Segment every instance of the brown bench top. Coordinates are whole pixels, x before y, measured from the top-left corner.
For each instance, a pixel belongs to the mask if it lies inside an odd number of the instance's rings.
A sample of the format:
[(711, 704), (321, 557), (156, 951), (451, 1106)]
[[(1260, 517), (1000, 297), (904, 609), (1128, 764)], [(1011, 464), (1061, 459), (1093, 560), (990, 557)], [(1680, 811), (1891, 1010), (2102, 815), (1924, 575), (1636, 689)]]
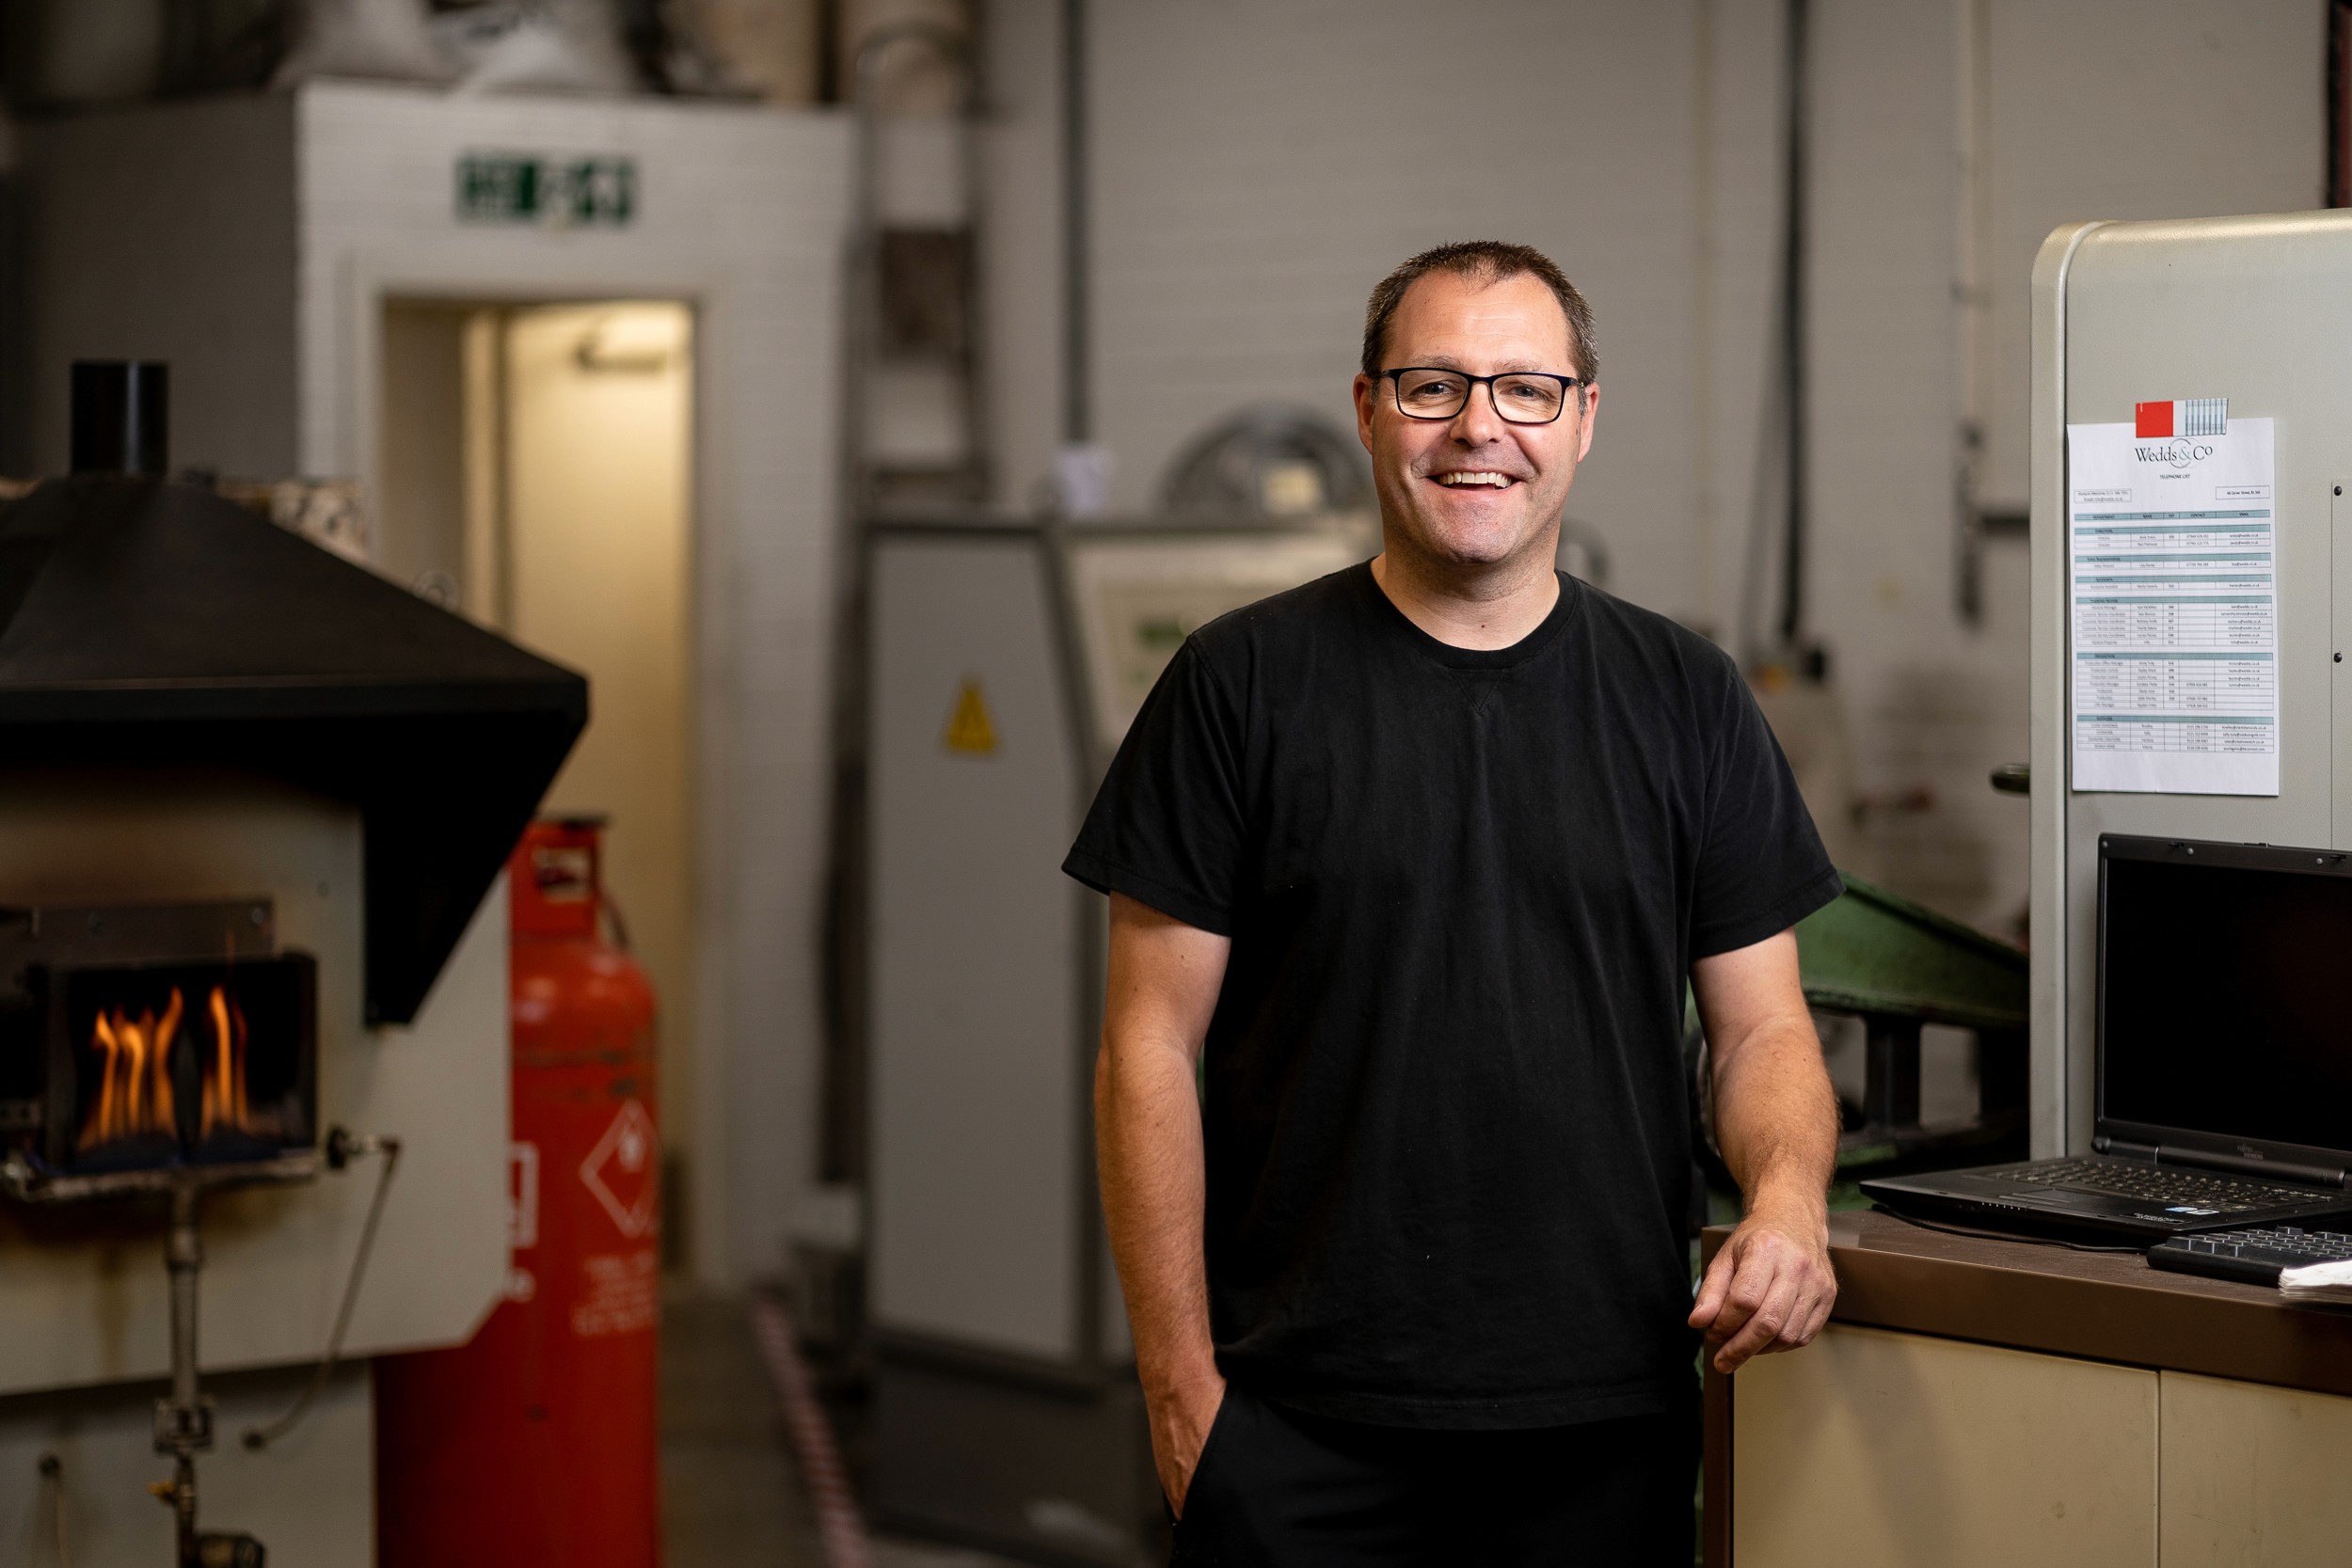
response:
[[(2352, 1307), (2288, 1306), (2276, 1290), (2154, 1270), (2139, 1253), (2086, 1251), (2025, 1240), (1996, 1240), (1926, 1228), (1883, 1212), (1836, 1212), (1830, 1216), (1831, 1251), (1841, 1290), (1832, 1321), (1977, 1341), (2020, 1349), (2352, 1396)], [(1702, 1250), (1710, 1258), (1729, 1230), (1719, 1226), (1705, 1232)]]

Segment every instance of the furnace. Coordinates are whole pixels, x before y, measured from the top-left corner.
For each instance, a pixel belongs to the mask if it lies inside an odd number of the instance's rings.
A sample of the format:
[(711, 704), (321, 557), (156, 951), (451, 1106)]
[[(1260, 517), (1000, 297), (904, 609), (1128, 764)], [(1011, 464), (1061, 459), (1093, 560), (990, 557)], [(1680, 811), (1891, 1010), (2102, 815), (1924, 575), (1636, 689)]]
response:
[[(40, 1518), (82, 1521), (81, 1558), (259, 1567), (263, 1541), (285, 1560), (366, 1562), (371, 1474), (365, 1379), (333, 1375), (331, 1343), (359, 1354), (464, 1340), (503, 1284), (506, 1152), (503, 860), (586, 720), (586, 683), (202, 487), (161, 481), (161, 366), (77, 367), (75, 409), (119, 415), (73, 445), (78, 464), (114, 467), (45, 482), (0, 511), (0, 1307), (12, 1326), (1, 1351), (0, 1494), (54, 1491)], [(318, 1180), (361, 1152), (386, 1156), (374, 1185)], [(223, 1516), (240, 1531), (199, 1530), (194, 1462), (208, 1450), (204, 1522)], [(271, 1448), (295, 1398), (313, 1424), (300, 1444)], [(169, 1372), (167, 1397), (121, 1385)], [(350, 1293), (373, 1244), (373, 1290)], [(405, 1147), (403, 1184), (388, 1187), (391, 1157)], [(198, 1337), (199, 1269), (210, 1336)]]
[(251, 1166), (290, 1175), (310, 1173), (316, 1138), (316, 961), (309, 953), (277, 951), (271, 901), (261, 898), (213, 904), (23, 909), (0, 912), (0, 980), (12, 988), (0, 1017), (0, 1058), (11, 1075), (0, 1118), (10, 1129), (0, 1181), (18, 1197), (90, 1196), (146, 1188), (149, 1175), (184, 1165)]
[[(598, 686), (597, 724), (572, 754), (550, 808), (611, 813), (610, 883), (664, 998), (663, 1144), (678, 1198), (677, 1261), (707, 1285), (739, 1284), (775, 1270), (789, 1218), (814, 1179), (823, 877), (830, 641), (843, 527), (836, 507), (842, 269), (850, 207), (850, 125), (838, 112), (681, 99), (452, 94), (419, 86), (320, 79), (271, 93), (195, 96), (23, 122), (24, 420), (38, 461), (64, 463), (71, 360), (139, 352), (170, 360), (173, 460), (240, 480), (332, 479), (365, 499), (367, 523), (347, 543), (377, 573), (587, 673)], [(430, 759), (465, 764), (502, 750), (501, 725), (458, 723), (380, 751), (395, 775)], [(586, 167), (631, 198), (585, 213), (496, 198)], [(378, 816), (368, 851), (392, 869), (446, 843), (438, 827), (394, 846)], [(302, 900), (279, 898), (279, 928), (291, 942)], [(371, 914), (370, 942), (408, 924)], [(335, 768), (339, 735), (313, 760)]]

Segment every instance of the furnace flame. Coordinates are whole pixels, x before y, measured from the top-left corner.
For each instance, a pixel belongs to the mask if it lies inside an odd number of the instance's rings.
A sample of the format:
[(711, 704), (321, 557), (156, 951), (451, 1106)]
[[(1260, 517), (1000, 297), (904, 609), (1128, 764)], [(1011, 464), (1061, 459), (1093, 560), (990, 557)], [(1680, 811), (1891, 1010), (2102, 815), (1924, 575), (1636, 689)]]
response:
[(209, 1136), (217, 1129), (253, 1132), (246, 1085), (246, 1061), (248, 1031), (243, 1012), (219, 985), (212, 988), (207, 1006), (215, 1036), (205, 1070), (200, 1107), (200, 1135)]
[(92, 1046), (100, 1057), (98, 1092), (76, 1146), (82, 1151), (122, 1139), (152, 1132), (177, 1136), (169, 1062), (171, 1049), (183, 1011), (183, 994), (175, 987), (160, 1022), (151, 1009), (143, 1009), (135, 1020), (120, 1006), (100, 1010), (94, 1024)]
[[(160, 1019), (151, 1007), (134, 1014), (122, 1006), (101, 1008), (94, 1022), (90, 1044), (97, 1060), (96, 1093), (76, 1144), (78, 1153), (117, 1142), (154, 1135), (178, 1141), (180, 1134), (174, 1089), (174, 1048), (179, 1039), (185, 1011), (183, 991), (174, 986)], [(254, 1132), (246, 1086), (247, 1025), (243, 1011), (222, 985), (212, 987), (203, 1012), (212, 1037), (196, 1048), (200, 1078), (199, 1137), (221, 1132)]]

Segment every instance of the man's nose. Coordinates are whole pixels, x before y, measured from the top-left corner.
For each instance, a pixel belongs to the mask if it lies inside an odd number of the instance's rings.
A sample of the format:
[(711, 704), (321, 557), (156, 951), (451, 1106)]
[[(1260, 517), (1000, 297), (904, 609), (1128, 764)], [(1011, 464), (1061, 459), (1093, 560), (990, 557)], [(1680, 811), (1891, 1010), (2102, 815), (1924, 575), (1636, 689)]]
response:
[(1494, 403), (1492, 383), (1474, 384), (1462, 409), (1455, 417), (1451, 433), (1455, 439), (1467, 445), (1478, 446), (1501, 439), (1504, 424)]

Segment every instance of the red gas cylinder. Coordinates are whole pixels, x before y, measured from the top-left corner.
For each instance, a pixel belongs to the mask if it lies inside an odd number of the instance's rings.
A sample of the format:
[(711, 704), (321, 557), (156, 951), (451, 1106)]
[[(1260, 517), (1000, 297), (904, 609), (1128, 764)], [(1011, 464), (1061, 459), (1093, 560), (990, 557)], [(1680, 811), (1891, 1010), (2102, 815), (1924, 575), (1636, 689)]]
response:
[(510, 859), (513, 1128), (510, 1271), (504, 1296), (469, 1344), (458, 1349), (377, 1359), (375, 1372), (378, 1563), (385, 1568), (653, 1568), (660, 1560), (658, 1494), (659, 1145), (654, 1116), (655, 994), (642, 969), (599, 936), (598, 820), (574, 818), (533, 823)]

